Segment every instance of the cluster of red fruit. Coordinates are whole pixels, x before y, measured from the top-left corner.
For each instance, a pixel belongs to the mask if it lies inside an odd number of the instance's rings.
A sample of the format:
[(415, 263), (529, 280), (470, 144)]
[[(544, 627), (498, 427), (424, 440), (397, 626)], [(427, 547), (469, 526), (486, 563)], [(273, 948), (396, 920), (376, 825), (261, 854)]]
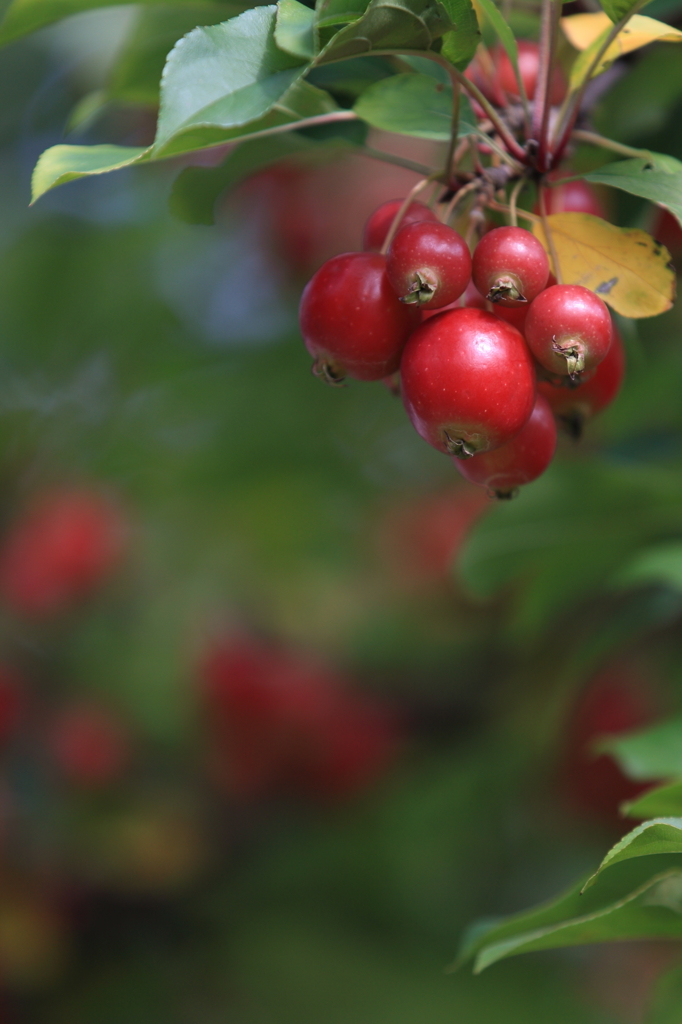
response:
[(616, 396), (624, 372), (623, 350), (604, 302), (586, 287), (555, 283), (543, 245), (528, 231), (517, 227), (496, 227), (484, 234), (471, 256), (468, 245), (456, 231), (440, 221), (429, 207), (415, 201), (406, 209), (399, 200), (385, 203), (370, 217), (364, 232), (364, 251), (341, 254), (327, 261), (311, 278), (301, 299), (300, 322), (305, 345), (314, 359), (313, 372), (335, 385), (348, 376), (367, 381), (386, 380), (399, 372), (402, 397), (413, 427), (433, 447), (453, 457), (461, 475), (499, 497), (508, 497), (520, 486), (537, 478), (549, 466), (556, 446), (555, 413), (578, 435), (584, 419), (603, 409)]
[(298, 651), (261, 642), (254, 637), (241, 634), (225, 638), (212, 647), (204, 661), (201, 677), (207, 717), (210, 766), (214, 780), (233, 797), (249, 799), (282, 792), (328, 801), (358, 794), (384, 773), (397, 752), (400, 733), (396, 720), (383, 703), (354, 692), (328, 667), (312, 661)]

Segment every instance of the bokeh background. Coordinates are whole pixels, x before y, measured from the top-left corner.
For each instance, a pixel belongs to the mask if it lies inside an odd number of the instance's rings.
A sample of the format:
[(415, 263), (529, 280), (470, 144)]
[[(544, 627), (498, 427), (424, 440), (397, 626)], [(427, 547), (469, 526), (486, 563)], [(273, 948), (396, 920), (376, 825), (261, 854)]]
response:
[[(501, 963), (479, 977), (445, 971), (472, 920), (508, 913), (553, 895), (600, 859), (609, 843), (629, 829), (616, 808), (638, 789), (590, 745), (598, 735), (629, 730), (682, 710), (682, 325), (680, 312), (620, 326), (629, 356), (624, 392), (577, 445), (565, 437), (550, 471), (511, 504), (492, 505), (413, 432), (397, 399), (379, 384), (328, 390), (313, 377), (295, 325), (298, 294), (307, 277), (327, 256), (359, 246), (364, 219), (381, 201), (403, 195), (416, 179), (410, 172), (351, 155), (272, 166), (222, 198), (214, 227), (184, 223), (167, 205), (178, 161), (72, 183), (29, 206), (30, 174), (40, 152), (58, 141), (145, 144), (153, 131), (156, 82), (140, 76), (136, 52), (165, 51), (197, 18), (177, 4), (105, 9), (72, 18), (0, 51), (0, 919), (0, 1022), (49, 1024), (624, 1024), (645, 1021), (655, 980), (682, 957), (676, 943), (626, 944), (532, 955)], [(595, 122), (623, 142), (682, 156), (682, 61), (676, 47), (649, 47), (615, 74), (595, 110)], [(680, 255), (682, 234), (638, 200), (605, 195), (617, 223), (648, 227)], [(419, 160), (416, 144), (384, 135), (376, 144)], [(652, 15), (676, 22), (680, 6), (656, 0)], [(225, 18), (225, 6), (206, 3), (206, 22)], [(516, 18), (533, 35), (531, 9)]]

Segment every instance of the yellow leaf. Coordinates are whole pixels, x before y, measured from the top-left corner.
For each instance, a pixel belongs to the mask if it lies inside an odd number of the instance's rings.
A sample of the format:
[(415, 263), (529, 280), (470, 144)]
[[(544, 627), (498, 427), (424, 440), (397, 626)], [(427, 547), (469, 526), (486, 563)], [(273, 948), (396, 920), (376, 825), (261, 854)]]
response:
[[(675, 273), (670, 262), (670, 253), (643, 230), (617, 227), (595, 216), (579, 213), (563, 213), (548, 216), (547, 220), (557, 254), (564, 283), (581, 285), (594, 291), (617, 312), (627, 317), (640, 318), (658, 315), (670, 308), (675, 296)], [(533, 224), (533, 232), (552, 257), (541, 222)]]
[[(606, 13), (589, 13), (574, 15), (561, 19), (562, 29), (572, 45), (582, 52), (575, 62), (571, 74), (570, 88), (572, 92), (581, 85), (593, 60), (614, 25)], [(620, 56), (633, 51), (655, 41), (682, 42), (682, 32), (666, 24), (645, 16), (635, 15), (629, 21), (606, 51), (592, 75), (598, 74), (605, 70)]]

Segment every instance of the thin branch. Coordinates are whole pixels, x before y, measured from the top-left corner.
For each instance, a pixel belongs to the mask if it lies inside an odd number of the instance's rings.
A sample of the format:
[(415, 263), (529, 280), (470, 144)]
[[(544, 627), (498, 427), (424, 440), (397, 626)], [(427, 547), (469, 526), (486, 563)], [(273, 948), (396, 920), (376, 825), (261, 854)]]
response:
[(527, 181), (526, 177), (521, 177), (515, 185), (511, 192), (509, 202), (511, 226), (517, 227), (517, 202), (520, 194)]
[(441, 219), (443, 223), (448, 224), (454, 210), (466, 196), (479, 187), (480, 181), (474, 180), (465, 185), (456, 192), (441, 215)]
[(558, 284), (563, 283), (560, 265), (553, 235), (549, 223), (547, 215), (545, 193), (544, 188), (541, 184), (538, 190), (539, 194), (539, 202), (541, 213), (541, 218), (543, 229), (551, 257), (555, 277)]
[(366, 146), (361, 146), (358, 151), (364, 156), (401, 167), (424, 176), (429, 176), (435, 172), (433, 168), (393, 154)]
[(536, 99), (534, 105), (532, 123), (532, 136), (540, 146), (545, 111), (551, 52), (553, 13), (553, 0), (542, 0), (538, 63), (538, 74), (535, 91)]
[(614, 24), (603, 43), (599, 48), (589, 67), (581, 85), (572, 96), (567, 97), (567, 103), (559, 118), (557, 131), (555, 137), (557, 144), (554, 148), (554, 164), (558, 163), (569, 141), (580, 107), (585, 90), (606, 52), (629, 21), (645, 4), (647, 0), (639, 0), (619, 22)]
[[(485, 205), (490, 209), (510, 215), (511, 213), (511, 207), (508, 205), (500, 203), (494, 200), (488, 200)], [(542, 223), (542, 218), (525, 210), (517, 209), (517, 216), (532, 223)]]
[(413, 199), (431, 183), (440, 177), (440, 171), (435, 173), (421, 180), (412, 188), (403, 201), (392, 222), (380, 251), (384, 256), (389, 248)]
[(453, 173), (453, 165), (458, 135), (460, 108), (460, 88), (458, 83), (453, 82), (453, 102), (450, 138), (444, 168), (444, 176), (446, 183), (450, 183)]
[(571, 137), (577, 141), (582, 142), (606, 149), (627, 157), (638, 157), (651, 158), (651, 153), (647, 150), (630, 147), (593, 132), (582, 130), (573, 130)]
[(541, 126), (538, 138), (539, 148), (537, 161), (539, 170), (544, 171), (548, 170), (551, 159), (549, 151), (549, 125), (555, 61), (558, 44), (559, 27), (563, 0), (553, 0), (551, 8), (549, 53), (547, 63), (547, 70), (544, 93)]

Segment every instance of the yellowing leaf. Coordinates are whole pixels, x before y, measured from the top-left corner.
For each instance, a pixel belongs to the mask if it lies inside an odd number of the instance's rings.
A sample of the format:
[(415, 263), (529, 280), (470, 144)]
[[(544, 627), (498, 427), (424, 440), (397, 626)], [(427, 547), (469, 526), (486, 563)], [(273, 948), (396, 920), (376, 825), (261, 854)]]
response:
[[(572, 92), (581, 85), (593, 60), (613, 27), (613, 23), (606, 13), (601, 12), (575, 15), (561, 19), (562, 29), (572, 45), (582, 52), (575, 62), (571, 72), (570, 88)], [(620, 56), (657, 41), (682, 42), (682, 31), (651, 18), (640, 15), (634, 15), (606, 51), (592, 75), (598, 74), (605, 70)]]
[[(640, 318), (658, 315), (670, 308), (675, 296), (675, 274), (670, 262), (670, 253), (643, 230), (617, 227), (595, 216), (579, 213), (551, 214), (547, 219), (557, 253), (564, 284), (579, 284), (595, 292), (618, 313), (627, 317)], [(550, 254), (542, 224), (538, 222), (533, 224), (533, 232)]]

